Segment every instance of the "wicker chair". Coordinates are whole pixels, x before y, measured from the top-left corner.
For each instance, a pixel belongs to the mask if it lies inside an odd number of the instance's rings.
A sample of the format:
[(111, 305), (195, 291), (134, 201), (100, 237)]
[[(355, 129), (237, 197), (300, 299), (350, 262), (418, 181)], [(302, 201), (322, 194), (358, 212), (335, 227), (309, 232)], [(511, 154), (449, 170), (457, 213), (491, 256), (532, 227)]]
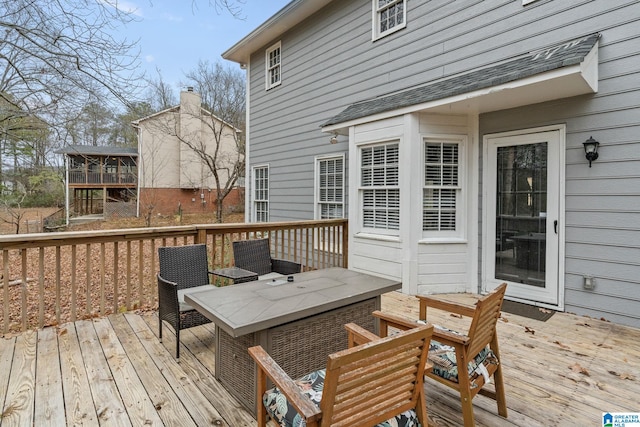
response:
[(278, 273), (284, 275), (299, 273), (301, 270), (301, 264), (290, 261), (272, 258), (270, 254), (269, 239), (259, 239), (255, 240), (242, 240), (233, 242), (233, 249), (235, 266), (250, 271), (257, 273), (260, 277), (272, 273)]
[(158, 248), (160, 271), (157, 277), (158, 283), (159, 317), (159, 339), (162, 343), (163, 320), (168, 322), (173, 328), (176, 334), (176, 358), (179, 358), (180, 340), (180, 330), (212, 322), (196, 310), (184, 302), (184, 293), (214, 289), (209, 283), (209, 277), (206, 244), (173, 247), (162, 247)]

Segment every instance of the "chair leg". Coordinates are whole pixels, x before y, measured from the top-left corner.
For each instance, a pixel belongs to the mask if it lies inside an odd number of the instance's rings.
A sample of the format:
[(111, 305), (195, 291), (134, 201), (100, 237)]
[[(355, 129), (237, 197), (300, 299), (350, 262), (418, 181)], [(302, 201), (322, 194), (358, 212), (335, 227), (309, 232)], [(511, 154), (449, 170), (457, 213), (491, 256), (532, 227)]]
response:
[(463, 419), (464, 423), (464, 427), (475, 427), (475, 422), (473, 412), (473, 401), (472, 403), (473, 396), (471, 393), (468, 368), (466, 355), (463, 348), (457, 347), (456, 350), (456, 360), (458, 368), (458, 376), (460, 397)]
[(178, 328), (176, 328), (176, 359), (179, 359), (180, 353), (179, 355), (180, 347), (180, 329)]
[(469, 390), (460, 390), (460, 397), (463, 415), (464, 427), (474, 427), (475, 423), (473, 411), (473, 406), (472, 397), (468, 391)]
[(159, 317), (159, 342), (162, 342), (162, 324), (163, 322), (162, 317)]
[(267, 412), (262, 400), (263, 396), (266, 391), (266, 384), (267, 378), (264, 371), (258, 367), (257, 372), (257, 385), (256, 389), (257, 393), (256, 398), (256, 403), (257, 425), (259, 427), (266, 427), (267, 421)]
[(497, 404), (499, 414), (507, 419), (507, 407), (504, 387), (504, 383), (502, 370), (502, 366), (499, 349), (498, 338), (496, 333), (493, 338), (491, 344), (491, 348), (495, 355), (498, 360), (498, 365), (496, 370), (493, 376), (495, 384), (495, 397)]
[(421, 426), (426, 427), (429, 425), (428, 420), (428, 412), (426, 404), (426, 400), (424, 391), (423, 391), (417, 403), (416, 413)]

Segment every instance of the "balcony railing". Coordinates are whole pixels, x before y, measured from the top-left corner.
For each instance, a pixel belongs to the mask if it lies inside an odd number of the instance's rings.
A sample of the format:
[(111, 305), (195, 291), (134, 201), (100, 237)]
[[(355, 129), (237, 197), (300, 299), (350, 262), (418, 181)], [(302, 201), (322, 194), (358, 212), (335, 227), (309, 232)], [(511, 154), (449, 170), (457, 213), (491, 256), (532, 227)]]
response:
[(69, 184), (137, 184), (137, 176), (133, 173), (111, 173), (103, 172), (105, 173), (97, 172), (88, 172), (84, 170), (69, 170)]
[(154, 309), (157, 304), (157, 247), (172, 246), (205, 242), (208, 246), (209, 262), (212, 269), (233, 265), (231, 242), (239, 239), (269, 238), (273, 257), (300, 262), (305, 270), (347, 265), (347, 220), (332, 220), (284, 222), (276, 223), (192, 225), (188, 226), (12, 235), (0, 236), (0, 250), (2, 258), (2, 277), (0, 281), (0, 325), (4, 334), (137, 309)]

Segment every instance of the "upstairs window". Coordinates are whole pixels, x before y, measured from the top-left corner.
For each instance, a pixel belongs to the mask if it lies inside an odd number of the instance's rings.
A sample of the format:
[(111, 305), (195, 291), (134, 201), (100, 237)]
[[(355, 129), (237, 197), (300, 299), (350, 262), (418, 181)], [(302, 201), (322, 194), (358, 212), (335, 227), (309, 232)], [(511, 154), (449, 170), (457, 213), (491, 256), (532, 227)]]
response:
[(460, 161), (461, 141), (448, 141), (426, 140), (424, 144), (424, 174), (423, 197), (423, 232), (442, 232), (455, 235), (460, 233), (461, 194)]
[(364, 230), (376, 231), (376, 233), (397, 235), (400, 223), (400, 199), (399, 176), (399, 143), (386, 143), (373, 146), (363, 147), (360, 151), (360, 197), (362, 217), (362, 226)]
[(279, 42), (266, 50), (266, 90), (270, 89), (281, 84), (281, 43)]
[(375, 40), (385, 36), (406, 27), (406, 0), (373, 0), (374, 29), (373, 34), (373, 39)]

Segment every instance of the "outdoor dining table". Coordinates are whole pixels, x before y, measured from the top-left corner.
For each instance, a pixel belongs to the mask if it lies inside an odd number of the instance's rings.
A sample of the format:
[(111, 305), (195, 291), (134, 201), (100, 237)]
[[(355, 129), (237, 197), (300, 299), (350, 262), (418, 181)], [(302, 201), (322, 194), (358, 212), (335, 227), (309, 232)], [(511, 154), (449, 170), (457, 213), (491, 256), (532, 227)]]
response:
[(347, 335), (343, 325), (352, 321), (373, 332), (377, 332), (377, 325), (371, 313), (380, 308), (380, 295), (401, 288), (400, 281), (382, 278), (338, 267), (294, 274), (289, 282), (287, 275), (277, 279), (249, 282), (185, 295), (185, 301), (215, 323), (215, 376), (235, 398), (254, 414), (256, 410), (256, 368), (247, 351), (250, 346), (261, 345), (287, 373), (290, 377), (295, 378), (325, 366), (328, 354), (347, 348)]

